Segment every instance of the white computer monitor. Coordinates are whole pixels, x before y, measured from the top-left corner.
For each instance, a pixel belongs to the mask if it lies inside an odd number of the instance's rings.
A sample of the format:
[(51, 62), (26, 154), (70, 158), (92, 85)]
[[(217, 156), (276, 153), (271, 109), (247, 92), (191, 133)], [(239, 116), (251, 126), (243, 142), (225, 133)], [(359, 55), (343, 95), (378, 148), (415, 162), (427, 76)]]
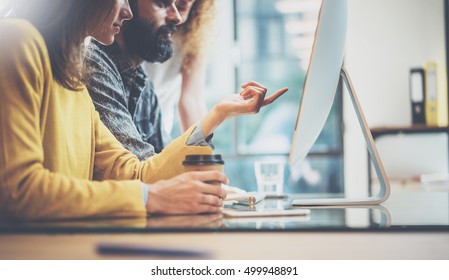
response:
[(388, 198), (390, 191), (390, 186), (371, 134), (347, 72), (343, 65), (345, 50), (347, 23), (347, 0), (323, 0), (321, 5), (312, 53), (302, 96), (290, 153), (289, 162), (292, 168), (306, 157), (322, 130), (333, 105), (339, 81), (342, 78), (350, 96), (363, 133), (369, 154), (379, 179), (381, 188), (377, 196), (362, 198), (339, 198), (294, 200), (293, 205), (356, 205), (379, 204), (383, 202)]

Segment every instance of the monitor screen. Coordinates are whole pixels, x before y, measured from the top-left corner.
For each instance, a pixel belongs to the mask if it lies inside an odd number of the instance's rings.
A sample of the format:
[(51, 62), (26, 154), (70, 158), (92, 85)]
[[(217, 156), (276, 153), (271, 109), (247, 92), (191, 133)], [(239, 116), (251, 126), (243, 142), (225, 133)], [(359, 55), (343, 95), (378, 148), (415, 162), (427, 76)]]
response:
[(337, 89), (344, 57), (347, 25), (347, 0), (323, 0), (320, 11), (313, 48), (304, 86), (303, 95), (301, 101), (291, 148), (289, 162), (292, 165), (300, 162), (305, 158), (321, 132), (327, 120), (333, 104)]

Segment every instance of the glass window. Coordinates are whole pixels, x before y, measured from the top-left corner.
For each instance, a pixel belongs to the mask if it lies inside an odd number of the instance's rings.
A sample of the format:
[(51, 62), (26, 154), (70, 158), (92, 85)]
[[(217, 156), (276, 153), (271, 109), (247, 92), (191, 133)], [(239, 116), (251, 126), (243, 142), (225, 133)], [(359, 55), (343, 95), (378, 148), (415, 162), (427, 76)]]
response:
[[(255, 160), (269, 156), (276, 157), (285, 161), (287, 167), (287, 161), (312, 48), (321, 0), (230, 0), (218, 1), (223, 5), (227, 3), (235, 5), (231, 8), (233, 19), (224, 20), (221, 27), (232, 29), (233, 37), (232, 52), (225, 48), (230, 44), (223, 44), (222, 51), (218, 45), (214, 54), (230, 54), (233, 65), (235, 91), (238, 92), (241, 84), (251, 80), (257, 81), (265, 85), (271, 92), (282, 87), (289, 87), (289, 92), (255, 116), (246, 116), (229, 121), (217, 130), (214, 142), (217, 148), (216, 152), (223, 154), (226, 160), (226, 172), (232, 184), (252, 191), (256, 190), (253, 164)], [(343, 154), (342, 131), (342, 107), (341, 94), (337, 94), (337, 98), (327, 123), (306, 161), (301, 165), (291, 169), (286, 168), (285, 181), (285, 189), (287, 193), (343, 193)], [(225, 71), (223, 65), (218, 66), (212, 64), (209, 76), (229, 76), (229, 74), (218, 75), (216, 71)], [(219, 99), (219, 95), (208, 95), (211, 106)], [(215, 80), (211, 78), (209, 89), (218, 89), (219, 85), (212, 85)], [(214, 79), (223, 84), (232, 81)]]

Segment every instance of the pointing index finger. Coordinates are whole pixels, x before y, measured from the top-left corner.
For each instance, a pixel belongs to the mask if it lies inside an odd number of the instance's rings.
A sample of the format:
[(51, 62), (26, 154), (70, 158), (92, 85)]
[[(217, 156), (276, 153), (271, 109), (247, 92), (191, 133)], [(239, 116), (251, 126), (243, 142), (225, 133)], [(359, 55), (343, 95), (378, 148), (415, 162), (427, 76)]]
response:
[(288, 88), (282, 88), (264, 99), (262, 106), (264, 106), (268, 105), (272, 103), (278, 98), (286, 92), (288, 91)]

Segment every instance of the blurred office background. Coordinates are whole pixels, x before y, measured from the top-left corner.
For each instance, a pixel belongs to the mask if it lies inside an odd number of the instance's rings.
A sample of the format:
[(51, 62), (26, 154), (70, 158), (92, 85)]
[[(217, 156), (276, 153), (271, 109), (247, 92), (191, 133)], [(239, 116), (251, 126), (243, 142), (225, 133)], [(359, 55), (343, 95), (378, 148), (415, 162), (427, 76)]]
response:
[[(321, 0), (217, 0), (217, 25), (209, 61), (207, 84), (207, 101), (209, 108), (223, 96), (240, 91), (240, 84), (250, 80), (255, 80), (267, 86), (271, 92), (282, 87), (289, 87), (289, 92), (255, 116), (247, 116), (228, 121), (216, 131), (214, 139), (217, 153), (223, 154), (226, 162), (226, 172), (233, 184), (249, 191), (257, 190), (253, 165), (256, 160), (271, 158), (284, 160), (287, 168), (288, 156), (316, 28)], [(445, 66), (446, 56), (444, 29), (444, 0), (349, 0), (346, 66), (349, 70), (370, 127), (394, 125), (406, 126), (411, 124), (408, 75), (410, 68), (432, 60)], [(329, 193), (335, 195), (349, 194), (360, 195), (367, 194), (368, 162), (365, 146), (349, 100), (340, 87), (334, 106), (324, 129), (308, 157), (301, 165), (286, 169), (285, 180), (285, 192), (316, 194)], [(380, 152), (387, 162), (390, 155)], [(437, 141), (447, 141), (447, 137), (440, 137)], [(430, 146), (439, 147), (439, 143)]]

